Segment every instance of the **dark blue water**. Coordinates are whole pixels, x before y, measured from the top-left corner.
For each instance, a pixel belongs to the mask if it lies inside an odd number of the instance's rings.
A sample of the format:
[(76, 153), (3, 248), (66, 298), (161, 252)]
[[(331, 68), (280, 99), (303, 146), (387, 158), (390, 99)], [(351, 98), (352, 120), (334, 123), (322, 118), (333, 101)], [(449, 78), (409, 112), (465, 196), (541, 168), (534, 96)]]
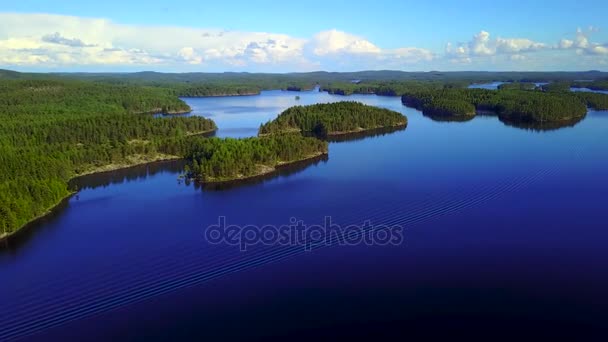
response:
[[(589, 112), (585, 119), (571, 127), (546, 131), (508, 126), (491, 116), (480, 116), (468, 122), (436, 122), (401, 104), (399, 98), (356, 95), (347, 98), (400, 111), (409, 117), (407, 130), (352, 141), (331, 143), (328, 160), (285, 170), (277, 177), (225, 190), (209, 190), (178, 181), (181, 163), (162, 163), (79, 179), (80, 192), (50, 216), (6, 243), (0, 254), (0, 272), (3, 288), (0, 292), (0, 339), (25, 336), (33, 340), (123, 340), (259, 338), (293, 336), (303, 339), (337, 336), (380, 336), (398, 333), (406, 337), (469, 334), (484, 336), (588, 337), (606, 332), (608, 271), (606, 200), (608, 196), (608, 112)], [(308, 224), (322, 223), (326, 215), (340, 225), (371, 223), (403, 226), (403, 242), (398, 245), (320, 245), (307, 252), (302, 246), (252, 246), (244, 253), (235, 246), (210, 244), (204, 237), (205, 228), (215, 223), (223, 215), (230, 224), (285, 225), (294, 217)], [(291, 105), (342, 100), (346, 98), (315, 92), (297, 93), (270, 91), (259, 96), (187, 99), (196, 114), (214, 118), (220, 129), (217, 135), (237, 137), (254, 135), (258, 126)]]

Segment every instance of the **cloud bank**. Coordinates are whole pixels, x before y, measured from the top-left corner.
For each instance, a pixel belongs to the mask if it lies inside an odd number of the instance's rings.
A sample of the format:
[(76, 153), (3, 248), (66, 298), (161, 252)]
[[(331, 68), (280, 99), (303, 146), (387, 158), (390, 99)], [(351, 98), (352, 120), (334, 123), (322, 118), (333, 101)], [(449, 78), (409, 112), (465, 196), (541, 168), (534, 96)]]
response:
[(387, 49), (377, 45), (363, 37), (334, 29), (321, 31), (310, 37), (295, 37), (281, 33), (229, 31), (216, 28), (207, 29), (186, 27), (120, 24), (107, 19), (44, 14), (0, 13), (0, 67), (40, 68), (64, 70), (75, 68), (90, 70), (113, 67), (178, 71), (216, 71), (235, 70), (258, 71), (288, 71), (385, 69), (417, 70), (449, 69), (449, 66), (478, 64), (479, 68), (495, 63), (525, 68), (535, 54), (548, 51), (587, 56), (590, 63), (600, 65), (608, 60), (608, 45), (591, 41), (590, 36), (598, 28), (579, 29), (572, 38), (564, 37), (553, 45), (524, 38), (495, 38), (483, 29), (466, 42), (448, 43), (443, 51), (439, 53), (423, 48), (409, 46)]

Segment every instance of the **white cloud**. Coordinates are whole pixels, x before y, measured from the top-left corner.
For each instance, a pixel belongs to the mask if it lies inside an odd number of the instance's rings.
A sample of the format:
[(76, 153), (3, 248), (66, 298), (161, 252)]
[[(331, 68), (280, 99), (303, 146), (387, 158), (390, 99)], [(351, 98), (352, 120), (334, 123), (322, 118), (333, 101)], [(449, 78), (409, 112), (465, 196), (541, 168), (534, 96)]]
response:
[(489, 55), (493, 55), (495, 52), (495, 50), (488, 46), (490, 43), (490, 38), (489, 40), (490, 34), (486, 31), (482, 31), (481, 31), (473, 37), (473, 40), (469, 44), (469, 48), (472, 54), (478, 56)]
[(608, 55), (608, 44), (602, 44), (590, 41), (589, 37), (591, 34), (600, 31), (597, 27), (590, 26), (586, 31), (579, 28), (576, 31), (574, 40), (562, 39), (559, 44), (557, 48), (565, 50), (571, 49), (575, 49), (577, 55)]
[(511, 55), (510, 58), (511, 61), (521, 61), (526, 60), (526, 56), (519, 54), (514, 54), (516, 55)]
[(532, 61), (532, 54), (547, 51), (553, 53), (585, 55), (593, 63), (599, 63), (601, 56), (608, 56), (608, 44), (593, 43), (589, 37), (597, 28), (580, 29), (571, 37), (565, 37), (553, 46), (526, 38), (494, 38), (489, 32), (482, 30), (466, 42), (447, 44), (442, 54), (424, 48), (407, 46), (383, 48), (363, 37), (334, 29), (322, 31), (308, 38), (294, 37), (286, 34), (262, 32), (228, 31), (218, 28), (200, 28), (148, 25), (125, 25), (101, 18), (89, 18), (44, 14), (0, 13), (0, 67), (10, 68), (16, 66), (66, 69), (83, 67), (87, 70), (94, 70), (99, 67), (115, 68), (124, 66), (132, 69), (220, 71), (231, 70), (266, 71), (354, 70), (359, 69), (408, 69), (425, 70), (447, 68), (465, 68), (484, 68), (506, 62), (523, 66)]
[(496, 51), (499, 53), (504, 53), (508, 54), (513, 53), (532, 52), (541, 50), (547, 48), (547, 44), (535, 42), (529, 39), (517, 38), (512, 38), (508, 39), (498, 38), (496, 41)]
[[(503, 38), (491, 39), (489, 32), (483, 30), (476, 34), (468, 43), (460, 43), (455, 46), (451, 43), (446, 44), (446, 54), (451, 61), (468, 61), (473, 57), (485, 57), (494, 56), (499, 54), (503, 54), (511, 56), (516, 55), (520, 55), (523, 53), (534, 52), (549, 48), (548, 45), (525, 38)], [(521, 57), (515, 59), (523, 60)]]
[(313, 53), (318, 56), (322, 56), (332, 54), (346, 53), (363, 54), (367, 53), (372, 54), (378, 54), (382, 50), (370, 42), (360, 37), (340, 31), (334, 29), (332, 30), (320, 32), (314, 36), (312, 40), (308, 43), (312, 48)]
[(574, 46), (574, 41), (566, 39), (561, 39), (558, 46), (561, 49), (568, 49)]

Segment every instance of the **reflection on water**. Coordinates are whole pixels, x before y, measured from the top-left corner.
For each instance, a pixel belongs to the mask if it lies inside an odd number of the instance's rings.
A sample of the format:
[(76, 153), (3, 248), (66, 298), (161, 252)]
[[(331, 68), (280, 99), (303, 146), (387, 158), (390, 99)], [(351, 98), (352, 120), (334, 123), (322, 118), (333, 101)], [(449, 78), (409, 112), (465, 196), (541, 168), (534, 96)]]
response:
[(573, 127), (579, 123), (584, 119), (584, 115), (583, 117), (577, 118), (571, 120), (567, 120), (556, 122), (523, 122), (511, 121), (505, 118), (499, 117), (499, 120), (507, 126), (538, 132), (558, 130), (564, 128)]
[(441, 122), (465, 122), (473, 120), (475, 117), (474, 115), (468, 116), (448, 116), (438, 115), (422, 114), (426, 117), (434, 121)]
[(69, 201), (71, 197), (68, 197), (63, 200), (47, 214), (29, 223), (16, 232), (2, 240), (0, 240), (0, 255), (5, 254), (14, 255), (31, 240), (35, 238), (43, 229), (52, 229), (53, 225), (49, 224), (59, 219), (62, 214), (69, 206)]
[(186, 161), (182, 160), (170, 160), (150, 163), (112, 171), (87, 175), (76, 178), (70, 181), (70, 188), (77, 191), (84, 189), (94, 189), (100, 187), (105, 187), (114, 184), (119, 184), (140, 179), (143, 179), (161, 172), (168, 172), (177, 174), (183, 171)]
[(380, 137), (397, 132), (402, 131), (406, 129), (407, 125), (391, 127), (384, 128), (380, 128), (361, 132), (357, 132), (346, 134), (327, 137), (325, 139), (330, 142), (342, 142), (357, 141), (370, 138)]

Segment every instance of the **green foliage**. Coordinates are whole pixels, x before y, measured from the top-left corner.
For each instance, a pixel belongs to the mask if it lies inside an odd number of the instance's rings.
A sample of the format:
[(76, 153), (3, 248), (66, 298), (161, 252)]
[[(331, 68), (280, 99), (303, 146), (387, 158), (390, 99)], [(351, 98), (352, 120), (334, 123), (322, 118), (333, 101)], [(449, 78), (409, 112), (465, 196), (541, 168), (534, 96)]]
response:
[(182, 112), (188, 112), (190, 109), (187, 104), (175, 96), (170, 90), (152, 87), (138, 87), (123, 85), (112, 85), (90, 82), (50, 79), (48, 80), (7, 80), (0, 82), (0, 114), (18, 115), (23, 114), (50, 115), (65, 114), (144, 113), (154, 113), (163, 112), (167, 113)]
[(12, 232), (33, 218), (41, 214), (69, 193), (67, 181), (77, 174), (98, 166), (121, 163), (134, 155), (179, 154), (182, 147), (176, 144), (178, 138), (184, 138), (187, 134), (215, 130), (215, 124), (210, 120), (198, 117), (155, 118), (151, 115), (137, 113), (184, 111), (189, 109), (187, 105), (177, 98), (169, 91), (157, 88), (101, 84), (91, 82), (56, 80), (28, 80), (18, 81), (0, 80), (0, 234)]
[(499, 85), (498, 88), (500, 90), (534, 90), (537, 88), (535, 83), (527, 82), (511, 82), (509, 83), (504, 83)]
[(304, 106), (296, 106), (289, 108), (280, 114), (276, 119), (265, 124), (260, 127), (259, 134), (264, 135), (293, 131), (298, 131), (315, 134), (322, 137), (328, 135), (366, 130), (378, 128), (399, 126), (407, 124), (407, 118), (400, 113), (386, 109), (365, 105), (357, 102), (349, 101), (347, 102), (342, 102)]
[(427, 89), (407, 93), (402, 96), (402, 101), (405, 105), (421, 109), (426, 115), (450, 116), (474, 115), (476, 110), (488, 110), (496, 112), (503, 119), (511, 121), (534, 122), (554, 122), (570, 120), (583, 117), (586, 113), (586, 103), (592, 103), (581, 95), (570, 93), (559, 93), (535, 91), (509, 90), (501, 90), (497, 91), (480, 89)]
[(345, 95), (358, 94), (374, 94), (384, 96), (400, 96), (409, 91), (432, 88), (434, 89), (453, 88), (465, 88), (469, 83), (465, 81), (448, 82), (442, 81), (386, 81), (382, 82), (378, 81), (366, 81), (357, 83), (335, 82), (331, 82), (324, 85), (321, 89), (331, 94)]
[(273, 169), (278, 165), (300, 160), (327, 153), (328, 146), (327, 142), (308, 137), (304, 137), (299, 134), (282, 134), (265, 137), (255, 137), (243, 139), (235, 139), (229, 138), (223, 139), (215, 138), (207, 139), (201, 138), (189, 139), (187, 146), (186, 158), (190, 161), (189, 170), (189, 176), (207, 182), (233, 180), (258, 175)]
[(587, 88), (593, 90), (608, 90), (608, 80), (595, 80), (597, 81), (587, 82), (573, 82), (571, 86), (575, 88)]
[(547, 92), (560, 93), (566, 93), (570, 92), (570, 90), (571, 84), (568, 82), (561, 81), (557, 82), (554, 82), (546, 84), (541, 87), (543, 91)]
[(608, 110), (608, 95), (604, 94), (588, 92), (577, 92), (573, 94), (575, 94), (579, 99), (585, 103), (590, 107), (599, 110)]

